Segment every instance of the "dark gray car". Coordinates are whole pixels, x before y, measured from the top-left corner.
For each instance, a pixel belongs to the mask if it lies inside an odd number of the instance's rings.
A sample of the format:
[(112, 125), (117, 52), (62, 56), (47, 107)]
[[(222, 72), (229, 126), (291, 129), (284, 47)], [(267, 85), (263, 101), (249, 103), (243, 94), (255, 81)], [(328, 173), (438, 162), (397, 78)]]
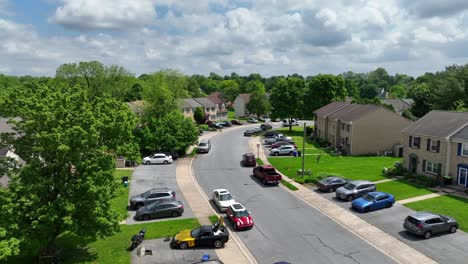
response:
[(430, 212), (417, 212), (407, 217), (403, 225), (407, 232), (417, 235), (422, 236), (427, 239), (431, 237), (434, 234), (446, 232), (455, 233), (459, 226), (456, 220), (448, 216), (437, 214)]
[(166, 188), (153, 188), (141, 194), (133, 196), (130, 199), (130, 206), (133, 208), (138, 209), (143, 206), (147, 205), (159, 200), (164, 199), (172, 198), (175, 199), (175, 193), (173, 190)]
[(149, 220), (154, 218), (171, 217), (177, 217), (183, 214), (184, 208), (182, 201), (175, 201), (158, 202), (154, 203), (144, 206), (137, 210), (135, 217), (138, 220)]
[(345, 200), (351, 201), (366, 194), (370, 192), (376, 191), (376, 187), (375, 184), (369, 181), (362, 180), (358, 180), (356, 181), (352, 181), (348, 183), (344, 186), (337, 189), (336, 190), (336, 197), (340, 199)]

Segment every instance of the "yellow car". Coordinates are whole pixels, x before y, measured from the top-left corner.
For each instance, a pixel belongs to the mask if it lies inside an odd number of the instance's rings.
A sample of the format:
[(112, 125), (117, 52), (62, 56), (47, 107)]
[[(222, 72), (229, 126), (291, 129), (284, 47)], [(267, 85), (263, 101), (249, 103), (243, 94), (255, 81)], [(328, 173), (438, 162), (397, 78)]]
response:
[(227, 228), (223, 224), (222, 226), (222, 221), (219, 221), (214, 224), (210, 226), (202, 226), (198, 228), (191, 230), (183, 230), (175, 234), (172, 239), (171, 244), (171, 248), (176, 248), (185, 249), (200, 246), (212, 246), (216, 248), (221, 248), (229, 239), (229, 233)]

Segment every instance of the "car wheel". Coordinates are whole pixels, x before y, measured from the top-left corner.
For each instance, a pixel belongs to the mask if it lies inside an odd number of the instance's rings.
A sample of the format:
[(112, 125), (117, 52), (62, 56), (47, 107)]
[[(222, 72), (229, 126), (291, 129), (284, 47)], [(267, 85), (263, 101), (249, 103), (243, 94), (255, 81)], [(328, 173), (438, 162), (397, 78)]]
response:
[(137, 210), (143, 206), (143, 204), (141, 203), (138, 203), (138, 205), (137, 203), (135, 207)]
[(388, 208), (392, 207), (393, 203), (391, 202), (389, 202), (386, 207)]
[(424, 238), (427, 239), (429, 239), (431, 236), (432, 235), (430, 231), (426, 231), (424, 234)]
[(349, 195), (347, 198), (347, 201), (351, 202), (351, 201), (355, 200), (354, 199), (353, 195)]
[(168, 164), (168, 160), (167, 162), (165, 159), (164, 164)]
[(451, 226), (450, 231), (449, 229), (450, 233), (455, 233), (457, 231), (457, 227), (455, 226)]
[(330, 193), (334, 191), (333, 188), (330, 188), (326, 190), (329, 192)]
[(183, 250), (187, 249), (188, 247), (188, 243), (186, 242), (182, 242), (179, 244), (179, 248)]
[(217, 248), (221, 248), (222, 247), (224, 243), (220, 240), (215, 240), (214, 243), (214, 247)]
[(278, 156), (279, 154), (280, 153), (276, 152), (275, 151), (274, 156)]
[(150, 165), (152, 163), (150, 161), (146, 161), (145, 165)]
[(146, 221), (150, 220), (150, 216), (148, 215), (143, 215), (142, 219), (145, 221)]
[(371, 211), (370, 210), (370, 208), (368, 207), (364, 207), (362, 211), (364, 213)]
[(172, 213), (172, 217), (178, 217), (179, 216), (179, 212), (175, 211), (173, 212)]

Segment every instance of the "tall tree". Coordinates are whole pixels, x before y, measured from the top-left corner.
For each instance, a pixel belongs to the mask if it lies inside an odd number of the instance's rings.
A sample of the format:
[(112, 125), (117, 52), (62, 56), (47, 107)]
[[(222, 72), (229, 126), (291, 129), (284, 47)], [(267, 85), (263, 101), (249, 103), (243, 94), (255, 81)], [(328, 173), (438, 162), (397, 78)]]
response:
[(406, 96), (406, 90), (404, 86), (400, 84), (399, 84), (392, 86), (389, 91), (389, 97), (392, 98), (405, 98)]
[(205, 122), (205, 117), (204, 108), (202, 107), (198, 107), (195, 109), (194, 116), (194, 120), (195, 120), (197, 124), (204, 124)]
[(235, 81), (231, 80), (225, 80), (221, 82), (221, 91), (223, 92), (223, 96), (226, 101), (229, 102), (233, 102), (240, 92), (238, 84)]
[(292, 118), (302, 117), (304, 113), (303, 104), (303, 100), (305, 89), (305, 83), (303, 79), (293, 78), (284, 78), (279, 80), (273, 88), (272, 88), (270, 96), (271, 114), (272, 117), (287, 118), (291, 119)]
[(343, 101), (347, 95), (346, 91), (345, 82), (342, 77), (328, 74), (324, 75), (320, 74), (312, 78), (309, 84), (308, 89), (305, 96), (305, 104), (306, 116), (311, 116), (313, 111), (329, 103), (334, 100)]
[(247, 110), (251, 113), (253, 113), (259, 118), (263, 115), (267, 114), (268, 113), (270, 109), (270, 105), (268, 101), (268, 99), (265, 93), (265, 89), (264, 88), (259, 90), (252, 93), (250, 97), (250, 99), (246, 106)]
[(423, 116), (431, 110), (431, 107), (429, 102), (431, 94), (427, 84), (425, 83), (421, 83), (412, 88), (409, 92), (410, 97), (413, 99), (414, 103), (411, 109), (412, 114), (416, 117), (421, 117)]
[(57, 237), (64, 232), (70, 232), (88, 238), (104, 237), (114, 234), (119, 228), (118, 213), (111, 209), (111, 200), (115, 195), (116, 183), (113, 176), (115, 166), (114, 161), (117, 155), (124, 155), (130, 158), (138, 158), (137, 145), (133, 143), (132, 131), (136, 125), (136, 119), (126, 105), (111, 98), (91, 97), (88, 90), (77, 86), (71, 87), (60, 82), (56, 86), (52, 87), (32, 83), (10, 95), (1, 106), (8, 116), (19, 117), (12, 121), (12, 127), (21, 136), (4, 138), (6, 142), (14, 147), (15, 151), (25, 162), (17, 176), (11, 177), (7, 198), (1, 209), (10, 223), (8, 233), (13, 234), (21, 243), (21, 250), (38, 254), (49, 254)]

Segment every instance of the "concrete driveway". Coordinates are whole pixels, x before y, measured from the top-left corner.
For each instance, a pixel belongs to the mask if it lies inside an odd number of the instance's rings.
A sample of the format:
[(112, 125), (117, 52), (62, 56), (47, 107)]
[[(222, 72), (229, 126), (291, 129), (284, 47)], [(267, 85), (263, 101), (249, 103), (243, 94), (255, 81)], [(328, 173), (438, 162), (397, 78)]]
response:
[(166, 187), (172, 189), (176, 194), (176, 199), (182, 201), (184, 204), (184, 212), (182, 216), (175, 218), (163, 218), (146, 221), (137, 221), (133, 218), (136, 212), (135, 210), (128, 209), (129, 215), (127, 219), (127, 224), (133, 224), (147, 222), (153, 222), (186, 218), (194, 218), (194, 215), (185, 198), (181, 192), (176, 182), (176, 160), (174, 163), (167, 165), (140, 165), (134, 170), (130, 184), (130, 196), (140, 194), (152, 188), (159, 188)]
[(169, 245), (170, 240), (164, 239), (155, 239), (153, 240), (146, 240), (139, 246), (144, 248), (147, 250), (151, 250), (152, 255), (146, 255), (139, 257), (137, 254), (138, 248), (132, 251), (131, 256), (132, 263), (145, 264), (171, 264), (200, 263), (202, 256), (206, 254), (210, 255), (210, 260), (217, 259), (217, 256), (214, 249), (206, 249), (200, 248), (183, 250), (175, 249), (171, 249)]
[(468, 234), (459, 230), (454, 234), (443, 234), (435, 235), (430, 239), (426, 240), (422, 238), (407, 234), (403, 228), (403, 223), (405, 218), (414, 211), (396, 202), (393, 207), (367, 213), (360, 213), (351, 209), (351, 202), (346, 202), (335, 198), (335, 192), (331, 193), (323, 193), (314, 189), (317, 193), (334, 202), (341, 207), (347, 209), (364, 220), (394, 237), (429, 257), (440, 263), (462, 264), (467, 263), (468, 255), (466, 248), (468, 244)]

